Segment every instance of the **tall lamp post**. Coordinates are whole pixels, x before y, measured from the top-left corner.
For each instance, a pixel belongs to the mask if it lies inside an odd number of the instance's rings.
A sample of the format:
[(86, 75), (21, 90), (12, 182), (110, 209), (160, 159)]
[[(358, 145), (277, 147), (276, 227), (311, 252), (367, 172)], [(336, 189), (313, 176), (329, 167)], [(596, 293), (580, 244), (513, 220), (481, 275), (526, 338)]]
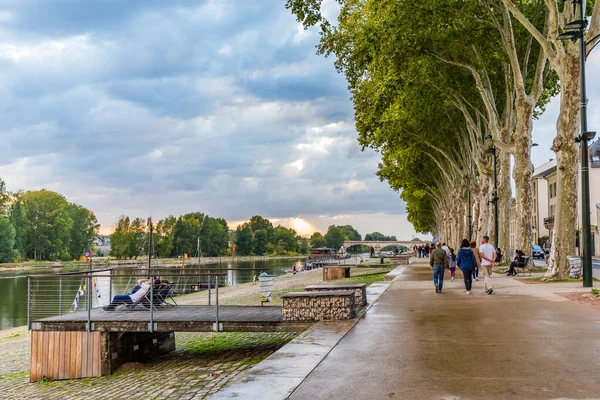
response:
[(579, 11), (578, 19), (567, 24), (566, 29), (562, 34), (558, 36), (558, 40), (571, 40), (575, 43), (578, 39), (580, 43), (580, 108), (581, 120), (580, 135), (575, 139), (581, 146), (581, 191), (582, 213), (582, 239), (583, 261), (583, 287), (593, 287), (592, 274), (592, 264), (591, 251), (592, 247), (591, 236), (590, 209), (589, 176), (588, 147), (588, 142), (595, 138), (595, 132), (591, 132), (587, 130), (587, 111), (586, 80), (585, 75), (586, 49), (585, 30), (587, 26), (587, 21), (585, 15), (585, 2), (582, 0), (570, 0)]
[[(494, 204), (494, 242), (495, 248), (499, 248), (499, 240), (498, 236), (499, 234), (498, 211), (498, 201), (499, 199), (497, 195), (498, 192), (497, 187), (497, 155), (496, 148), (493, 144), (492, 147), (487, 150), (486, 153), (493, 154), (493, 181), (494, 189), (492, 193), (492, 199), (489, 201)], [(492, 139), (492, 135), (488, 134), (485, 139)]]

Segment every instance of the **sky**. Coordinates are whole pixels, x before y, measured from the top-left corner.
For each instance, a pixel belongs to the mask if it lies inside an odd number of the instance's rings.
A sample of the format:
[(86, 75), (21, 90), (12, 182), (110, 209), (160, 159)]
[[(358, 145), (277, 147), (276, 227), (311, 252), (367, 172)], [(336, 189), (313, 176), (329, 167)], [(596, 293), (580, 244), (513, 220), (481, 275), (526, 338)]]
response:
[[(231, 227), (257, 214), (306, 234), (316, 230), (324, 232), (330, 224), (353, 224), (363, 235), (374, 230), (406, 240), (417, 236), (405, 215), (405, 205), (396, 193), (375, 176), (379, 155), (371, 150), (361, 151), (354, 128), (352, 104), (344, 77), (335, 71), (332, 59), (316, 55), (317, 31), (304, 31), (280, 0), (233, 1), (229, 0), (184, 1), (140, 0), (2, 0), (0, 6), (0, 175), (11, 191), (47, 189), (62, 193), (70, 200), (94, 211), (105, 233), (112, 231), (120, 215), (158, 219), (166, 216), (198, 211), (229, 220)], [(533, 159), (537, 166), (553, 156), (550, 147), (558, 111), (556, 99), (535, 125)], [(600, 130), (600, 55), (598, 50), (588, 62), (588, 93), (590, 100), (590, 128)], [(325, 0), (324, 7), (330, 17), (336, 14), (335, 0)]]

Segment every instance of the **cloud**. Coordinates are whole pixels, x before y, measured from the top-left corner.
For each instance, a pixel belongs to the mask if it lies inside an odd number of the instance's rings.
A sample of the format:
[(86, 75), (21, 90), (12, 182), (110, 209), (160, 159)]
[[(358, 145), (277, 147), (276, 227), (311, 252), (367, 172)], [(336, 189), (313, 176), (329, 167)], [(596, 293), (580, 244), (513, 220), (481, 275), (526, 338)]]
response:
[[(336, 72), (331, 61), (315, 54), (318, 32), (303, 30), (279, 0), (248, 2), (217, 0), (200, 2), (145, 0), (118, 1), (114, 0), (90, 1), (62, 0), (59, 6), (45, 1), (23, 0), (8, 2), (0, 15), (3, 42), (0, 46), (0, 105), (0, 173), (11, 190), (46, 188), (59, 191), (69, 199), (95, 211), (105, 230), (113, 226), (119, 215), (163, 217), (197, 210), (239, 222), (256, 213), (298, 225), (315, 223), (319, 215), (373, 215), (379, 213), (404, 214), (404, 205), (397, 194), (375, 177), (378, 155), (370, 151), (361, 152), (356, 140), (352, 106), (343, 76)], [(335, 13), (335, 2), (326, 1), (327, 12)]]

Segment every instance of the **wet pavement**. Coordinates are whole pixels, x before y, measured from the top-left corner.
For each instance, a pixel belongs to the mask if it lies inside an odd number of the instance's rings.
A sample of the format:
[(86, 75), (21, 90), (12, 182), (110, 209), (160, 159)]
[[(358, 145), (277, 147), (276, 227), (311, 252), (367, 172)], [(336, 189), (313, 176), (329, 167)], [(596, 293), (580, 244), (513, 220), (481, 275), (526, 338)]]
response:
[(600, 399), (600, 313), (553, 294), (557, 291), (581, 291), (581, 284), (525, 284), (508, 277), (493, 275), (495, 293), (489, 297), (483, 291), (483, 281), (474, 282), (473, 294), (465, 296), (461, 272), (457, 272), (457, 279), (454, 283), (447, 279), (444, 285), (444, 294), (438, 295), (434, 292), (429, 267), (417, 261), (400, 275), (367, 313), (293, 392), (291, 399), (520, 399)]

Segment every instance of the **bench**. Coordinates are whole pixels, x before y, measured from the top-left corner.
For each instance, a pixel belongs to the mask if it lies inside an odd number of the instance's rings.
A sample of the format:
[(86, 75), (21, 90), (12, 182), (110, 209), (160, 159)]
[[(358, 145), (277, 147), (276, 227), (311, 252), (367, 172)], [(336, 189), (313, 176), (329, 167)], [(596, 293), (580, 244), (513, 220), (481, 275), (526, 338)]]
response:
[(355, 303), (357, 307), (362, 307), (367, 305), (366, 288), (366, 284), (362, 283), (356, 284), (333, 284), (311, 285), (306, 287), (305, 290), (307, 292), (331, 291), (348, 290), (355, 290)]
[(323, 291), (301, 292), (290, 292), (281, 296), (282, 306), (282, 317), (283, 321), (305, 322), (308, 321), (333, 320), (342, 320), (355, 318), (356, 313), (355, 290), (343, 290), (341, 291)]
[(520, 268), (523, 270), (522, 273), (526, 272), (531, 276), (530, 268), (534, 266), (534, 265), (532, 260), (530, 256), (522, 256), (519, 261), (515, 266), (515, 269)]
[(341, 266), (337, 265), (333, 266), (323, 265), (323, 281), (338, 280), (348, 278), (350, 277), (350, 270), (351, 266)]

